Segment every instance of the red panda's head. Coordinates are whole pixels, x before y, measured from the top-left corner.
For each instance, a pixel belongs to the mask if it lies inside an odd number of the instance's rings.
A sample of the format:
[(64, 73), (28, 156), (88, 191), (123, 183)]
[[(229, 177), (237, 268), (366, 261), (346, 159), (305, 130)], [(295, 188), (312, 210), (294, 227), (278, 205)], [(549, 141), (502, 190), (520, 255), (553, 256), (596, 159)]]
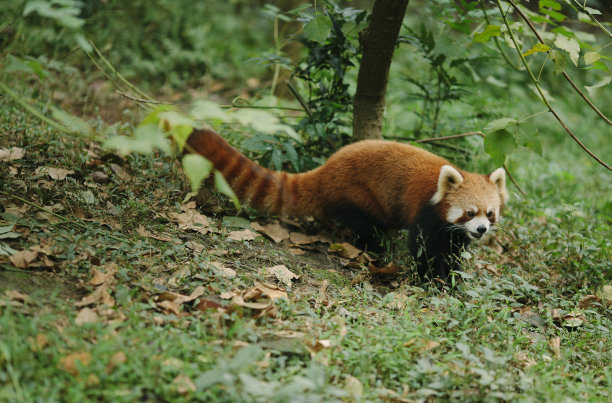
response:
[(501, 207), (507, 202), (509, 196), (505, 183), (505, 172), (502, 167), (487, 175), (483, 175), (461, 171), (449, 165), (443, 165), (440, 171), (436, 191), (431, 200), (431, 204), (438, 205), (438, 211), (444, 221), (453, 226), (452, 228), (463, 231), (471, 240), (479, 240), (486, 234), (490, 233), (493, 226), (499, 219)]

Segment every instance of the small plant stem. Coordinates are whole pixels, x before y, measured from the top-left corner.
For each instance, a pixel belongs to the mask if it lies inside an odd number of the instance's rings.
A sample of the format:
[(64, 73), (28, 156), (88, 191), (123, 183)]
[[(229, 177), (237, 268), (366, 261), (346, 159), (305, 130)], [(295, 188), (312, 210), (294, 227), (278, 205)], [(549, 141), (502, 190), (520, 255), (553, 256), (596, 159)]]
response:
[(137, 98), (119, 90), (115, 90), (115, 94), (116, 93), (128, 99), (135, 101), (139, 103), (148, 104), (154, 104), (171, 105), (175, 105), (175, 104), (167, 102), (157, 101), (149, 99)]
[[(88, 230), (90, 229), (89, 226), (80, 222), (75, 220), (71, 220), (65, 217), (34, 203), (27, 200), (19, 196), (2, 191), (0, 191), (0, 194), (13, 199), (18, 200), (35, 208), (42, 211), (52, 215), (60, 220), (64, 223), (73, 224), (83, 229)], [(129, 240), (117, 237), (111, 234), (107, 234), (107, 236), (120, 242), (128, 243), (133, 245), (133, 242)]]
[[(151, 100), (153, 99), (129, 81), (120, 73), (117, 70), (104, 56), (100, 50), (96, 47), (92, 40), (89, 42), (98, 56), (104, 63), (111, 72), (124, 84), (130, 89), (139, 95), (143, 98)], [(93, 60), (92, 56), (88, 53), (89, 58)], [(114, 82), (116, 80), (110, 80)]]
[[(493, 37), (494, 42), (507, 64), (515, 70), (520, 70), (519, 66), (518, 66), (512, 61), (510, 59), (501, 46), (501, 45), (497, 37)], [(483, 1), (480, 1), (481, 10), (482, 8), (484, 18), (487, 24), (491, 26), (490, 21), (486, 12), (486, 9), (484, 4), (485, 0), (481, 0)]]
[(581, 11), (588, 15), (591, 20), (596, 24), (611, 38), (612, 38), (612, 33), (605, 28), (586, 8), (577, 1), (576, 0), (572, 0), (572, 4), (573, 2), (580, 10)]
[[(573, 88), (594, 111), (605, 121), (610, 125), (612, 125), (612, 121), (603, 114), (588, 98), (576, 85), (565, 71), (561, 73)], [(515, 10), (528, 25), (540, 43), (545, 44), (544, 40), (541, 37), (529, 18), (522, 12), (519, 7), (509, 0), (509, 3)], [(506, 20), (505, 16), (502, 12), (505, 21)], [(550, 55), (550, 50), (546, 53)], [(511, 31), (510, 33), (511, 37), (512, 35)]]
[(61, 132), (81, 139), (93, 141), (100, 141), (101, 137), (93, 132), (88, 135), (76, 131), (70, 130), (54, 120), (46, 116), (10, 89), (0, 80), (0, 90), (4, 91), (7, 95), (20, 105), (27, 111), (45, 123)]
[[(276, 56), (279, 56), (280, 50), (278, 24), (279, 19), (274, 17), (273, 32), (275, 46)], [(275, 62), (274, 73), (271, 86), (270, 95), (273, 96), (277, 86), (280, 73), (280, 64)]]
[[(521, 50), (512, 31), (506, 15), (503, 11), (500, 0), (495, 0), (501, 13), (504, 23), (506, 26), (511, 39), (522, 62), (529, 74), (541, 98), (549, 110), (573, 140), (589, 155), (608, 170), (612, 171), (612, 167), (604, 162), (589, 150), (575, 135), (566, 125), (556, 112), (544, 94), (542, 89), (525, 59)], [(512, 1), (508, 2), (516, 8)]]

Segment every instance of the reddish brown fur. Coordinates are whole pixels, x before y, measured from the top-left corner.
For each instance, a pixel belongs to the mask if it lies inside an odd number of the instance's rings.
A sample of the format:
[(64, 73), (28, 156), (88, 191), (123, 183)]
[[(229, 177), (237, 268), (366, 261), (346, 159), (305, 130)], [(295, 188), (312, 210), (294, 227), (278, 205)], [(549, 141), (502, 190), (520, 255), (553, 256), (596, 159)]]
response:
[[(296, 216), (313, 216), (320, 219), (336, 218), (337, 212), (348, 206), (365, 213), (377, 221), (383, 229), (401, 228), (413, 224), (422, 208), (428, 204), (436, 190), (441, 167), (450, 163), (444, 159), (426, 151), (409, 145), (390, 141), (368, 140), (355, 143), (342, 148), (323, 165), (311, 171), (298, 174), (271, 171), (256, 164), (241, 154), (212, 130), (197, 130), (187, 139), (188, 151), (199, 153), (209, 159), (224, 176), (241, 201), (261, 211)], [(494, 186), (485, 176), (459, 170), (466, 180), (462, 185), (478, 188)], [(444, 217), (449, 204), (443, 201), (436, 209), (440, 217)], [(475, 189), (469, 192), (473, 195), (481, 193)]]

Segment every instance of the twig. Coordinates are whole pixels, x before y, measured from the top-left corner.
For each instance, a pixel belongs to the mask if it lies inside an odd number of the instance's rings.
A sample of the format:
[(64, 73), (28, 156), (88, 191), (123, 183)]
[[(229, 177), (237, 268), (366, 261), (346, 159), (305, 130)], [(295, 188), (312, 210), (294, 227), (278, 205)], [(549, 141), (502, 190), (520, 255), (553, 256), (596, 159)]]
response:
[(119, 90), (115, 90), (115, 94), (116, 93), (124, 97), (137, 102), (147, 104), (155, 104), (170, 105), (174, 105), (173, 103), (158, 101), (153, 100), (149, 99), (144, 99), (135, 97), (128, 94)]
[[(525, 59), (513, 33), (505, 13), (503, 12), (500, 0), (495, 0), (501, 13), (504, 23), (506, 26), (511, 39), (519, 55), (522, 62), (529, 74), (541, 98), (548, 108), (549, 110), (574, 141), (589, 155), (608, 170), (612, 171), (612, 167), (605, 163), (588, 149), (575, 135), (565, 124), (556, 112), (544, 94), (543, 91)], [(514, 4), (510, 1), (512, 5)]]
[[(587, 97), (575, 84), (564, 70), (562, 73), (564, 77), (570, 84), (579, 94), (588, 105), (603, 119), (610, 125), (612, 125), (612, 121), (605, 116)], [(517, 12), (521, 17), (528, 25), (539, 41), (540, 43), (545, 44), (544, 40), (542, 38), (527, 16), (520, 10), (521, 9), (510, 0), (509, 3)], [(550, 50), (545, 53), (550, 54)]]
[[(467, 155), (472, 151), (466, 149), (448, 144), (440, 144), (432, 142), (432, 146), (449, 149), (451, 150), (460, 152)], [(405, 141), (424, 143), (428, 143), (426, 142), (430, 139), (423, 139), (426, 141), (421, 141), (414, 138), (403, 137), (399, 136), (386, 136), (385, 134), (384, 139), (392, 140)]]
[(605, 28), (586, 8), (575, 0), (571, 0), (579, 9), (590, 17), (592, 21), (596, 23), (608, 36), (612, 38), (612, 33)]
[[(90, 230), (90, 227), (87, 225), (75, 220), (71, 220), (54, 212), (36, 204), (25, 199), (19, 196), (5, 192), (0, 190), (0, 194), (4, 195), (4, 196), (18, 200), (29, 205), (49, 214), (50, 214), (59, 219), (63, 222), (73, 224), (81, 228), (86, 230)], [(118, 241), (128, 243), (132, 245), (135, 243), (129, 240), (118, 237), (111, 234), (105, 234), (109, 237)]]
[[(497, 37), (494, 36), (493, 39), (497, 47), (505, 61), (514, 69), (518, 71), (519, 69), (520, 71), (519, 66), (515, 65), (515, 63), (510, 60), (510, 59), (501, 46), (499, 41)], [(488, 16), (486, 12), (486, 9), (484, 4), (485, 0), (481, 0), (480, 3), (483, 13), (484, 18), (487, 24), (491, 26)]]
[(294, 84), (290, 81), (287, 81), (286, 83), (290, 91), (298, 101), (311, 119), (313, 116), (312, 112), (306, 102), (296, 89)]
[(513, 176), (511, 174), (505, 163), (503, 165), (504, 170), (513, 184), (521, 194), (523, 197), (527, 197), (526, 193), (524, 192), (515, 180)]
[(425, 139), (416, 140), (413, 142), (420, 143), (426, 143), (435, 141), (439, 141), (457, 138), (460, 138), (474, 135), (478, 135), (484, 138), (486, 136), (481, 131), (477, 131), (475, 132), (471, 132), (454, 135), (445, 136), (441, 137), (437, 137)]

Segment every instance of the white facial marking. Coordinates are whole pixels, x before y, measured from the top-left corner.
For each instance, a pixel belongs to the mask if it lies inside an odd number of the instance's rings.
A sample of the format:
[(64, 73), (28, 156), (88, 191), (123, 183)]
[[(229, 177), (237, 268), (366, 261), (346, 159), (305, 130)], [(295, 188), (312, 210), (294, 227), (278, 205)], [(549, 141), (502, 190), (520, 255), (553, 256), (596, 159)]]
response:
[[(467, 231), (468, 235), (471, 239), (480, 239), (484, 235), (490, 230), (490, 223), (487, 217), (478, 216), (465, 223), (464, 226)], [(478, 230), (478, 228), (483, 226), (486, 228), (486, 232), (480, 233)]]
[(431, 198), (430, 203), (434, 205), (440, 202), (448, 192), (452, 189), (456, 187), (463, 182), (464, 178), (456, 169), (449, 165), (445, 165), (441, 167), (439, 175), (437, 189), (435, 193)]
[(447, 214), (447, 222), (451, 223), (455, 223), (457, 220), (463, 216), (463, 211), (462, 209), (457, 207), (451, 206), (448, 211)]

